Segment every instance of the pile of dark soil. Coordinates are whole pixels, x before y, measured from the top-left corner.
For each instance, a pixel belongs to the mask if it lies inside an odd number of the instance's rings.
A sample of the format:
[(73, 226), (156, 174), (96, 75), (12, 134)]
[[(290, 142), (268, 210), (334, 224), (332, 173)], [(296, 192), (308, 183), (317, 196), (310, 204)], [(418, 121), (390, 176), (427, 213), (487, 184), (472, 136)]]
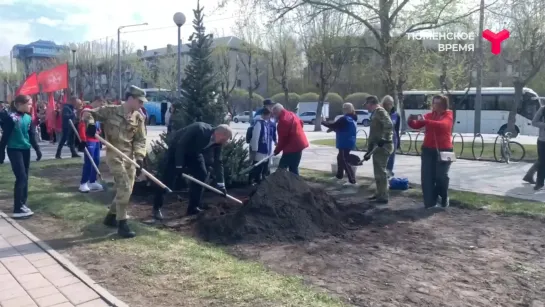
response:
[(208, 211), (198, 219), (197, 230), (203, 239), (218, 243), (284, 241), (282, 242), (305, 241), (328, 234), (337, 234), (342, 233), (344, 229), (341, 215), (336, 200), (321, 189), (311, 187), (300, 177), (286, 171), (279, 170), (269, 176), (260, 184), (247, 202), (241, 207), (234, 209), (226, 204), (221, 205)]

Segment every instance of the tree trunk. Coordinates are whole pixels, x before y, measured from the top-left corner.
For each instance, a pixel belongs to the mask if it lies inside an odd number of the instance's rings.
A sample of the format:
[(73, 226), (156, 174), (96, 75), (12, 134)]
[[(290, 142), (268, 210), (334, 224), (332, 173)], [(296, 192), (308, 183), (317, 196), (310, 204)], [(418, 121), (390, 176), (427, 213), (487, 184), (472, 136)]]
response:
[(314, 131), (317, 132), (322, 131), (321, 124), (322, 115), (322, 111), (325, 99), (326, 95), (327, 97), (327, 93), (323, 88), (320, 93), (319, 99), (316, 112), (316, 119), (314, 125)]
[(284, 89), (285, 102), (285, 106), (283, 106), (287, 109), (291, 109), (290, 110), (292, 109), (290, 104), (289, 101), (289, 91), (286, 89)]
[(522, 100), (523, 96), (523, 90), (524, 84), (519, 80), (515, 80), (514, 83), (515, 94), (514, 95), (514, 102), (512, 103), (512, 107), (509, 113), (507, 125), (507, 132), (511, 132), (511, 133), (514, 137), (516, 134), (515, 126), (516, 122), (516, 116), (517, 112)]

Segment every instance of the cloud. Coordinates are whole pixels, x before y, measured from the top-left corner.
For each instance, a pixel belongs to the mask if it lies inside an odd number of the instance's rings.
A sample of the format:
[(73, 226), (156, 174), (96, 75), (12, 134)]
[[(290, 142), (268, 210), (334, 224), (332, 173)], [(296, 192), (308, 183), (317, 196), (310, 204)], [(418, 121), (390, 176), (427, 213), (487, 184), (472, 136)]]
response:
[(57, 26), (63, 22), (63, 20), (53, 19), (51, 19), (47, 17), (41, 16), (35, 20), (36, 23), (53, 27)]
[[(0, 4), (11, 4), (0, 9), (0, 20), (4, 20), (0, 27), (0, 55), (6, 55), (14, 44), (25, 44), (38, 39), (51, 39), (60, 44), (78, 41), (117, 39), (117, 30), (119, 26), (148, 22), (148, 26), (126, 28), (122, 30), (121, 39), (128, 41), (134, 45), (136, 50), (146, 46), (150, 49), (164, 47), (168, 44), (176, 44), (177, 38), (177, 29), (172, 19), (174, 13), (178, 10), (184, 13), (187, 19), (186, 25), (182, 26), (182, 40), (186, 41), (193, 30), (191, 22), (193, 18), (193, 10), (196, 6), (198, 0), (189, 0), (178, 8), (173, 8), (173, 0), (86, 0), (47, 0), (47, 7), (43, 7), (44, 0), (0, 0)], [(221, 10), (221, 14), (213, 11), (219, 2), (218, 0), (200, 0), (206, 11), (205, 22), (207, 30), (222, 35), (229, 35), (235, 20), (234, 16), (236, 12), (235, 8)], [(32, 20), (27, 18), (33, 14), (20, 14), (21, 16), (7, 18), (4, 8), (8, 8), (12, 11), (21, 12), (30, 7), (39, 8), (39, 18)]]
[(0, 23), (0, 55), (7, 55), (10, 53), (12, 46), (16, 44), (29, 42), (34, 39), (31, 32), (31, 28), (28, 22), (20, 21), (9, 21), (5, 20)]

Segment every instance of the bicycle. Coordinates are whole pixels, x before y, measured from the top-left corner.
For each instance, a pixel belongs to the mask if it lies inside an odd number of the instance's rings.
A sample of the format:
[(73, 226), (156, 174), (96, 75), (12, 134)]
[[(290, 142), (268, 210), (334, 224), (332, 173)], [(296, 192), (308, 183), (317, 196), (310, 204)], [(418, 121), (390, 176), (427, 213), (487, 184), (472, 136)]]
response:
[[(494, 157), (497, 162), (504, 162), (508, 164), (511, 162), (518, 162), (522, 160), (525, 156), (525, 150), (522, 144), (515, 141), (511, 141), (511, 135), (510, 131), (505, 133), (497, 136), (494, 146)], [(501, 159), (498, 160), (496, 153), (496, 147), (499, 138), (501, 142), (500, 145), (500, 149)], [(520, 155), (516, 154), (520, 152)]]

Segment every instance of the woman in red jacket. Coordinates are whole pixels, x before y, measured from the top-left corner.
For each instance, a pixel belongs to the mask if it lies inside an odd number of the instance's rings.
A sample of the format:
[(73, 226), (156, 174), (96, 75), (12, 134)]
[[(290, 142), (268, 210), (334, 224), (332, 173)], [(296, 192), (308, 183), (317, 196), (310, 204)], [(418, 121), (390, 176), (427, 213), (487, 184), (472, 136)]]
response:
[(277, 120), (278, 143), (274, 151), (275, 156), (282, 152), (283, 152), (278, 168), (289, 169), (289, 171), (299, 176), (299, 166), (302, 156), (302, 151), (309, 146), (309, 144), (303, 129), (304, 123), (294, 113), (284, 109), (284, 108), (280, 103), (274, 105), (272, 111), (273, 115)]
[[(451, 134), (453, 125), (453, 112), (448, 109), (449, 105), (448, 97), (441, 95), (433, 96), (432, 105), (432, 112), (424, 115), (409, 115), (408, 125), (414, 129), (426, 128), (423, 144), (421, 151), (421, 182), (425, 208), (435, 207), (439, 202), (442, 207), (449, 207), (449, 202), (448, 194), (449, 180), (448, 173), (452, 162), (445, 161), (441, 161), (439, 152), (444, 151), (453, 151), (452, 136)], [(441, 197), (440, 203), (438, 197)]]

